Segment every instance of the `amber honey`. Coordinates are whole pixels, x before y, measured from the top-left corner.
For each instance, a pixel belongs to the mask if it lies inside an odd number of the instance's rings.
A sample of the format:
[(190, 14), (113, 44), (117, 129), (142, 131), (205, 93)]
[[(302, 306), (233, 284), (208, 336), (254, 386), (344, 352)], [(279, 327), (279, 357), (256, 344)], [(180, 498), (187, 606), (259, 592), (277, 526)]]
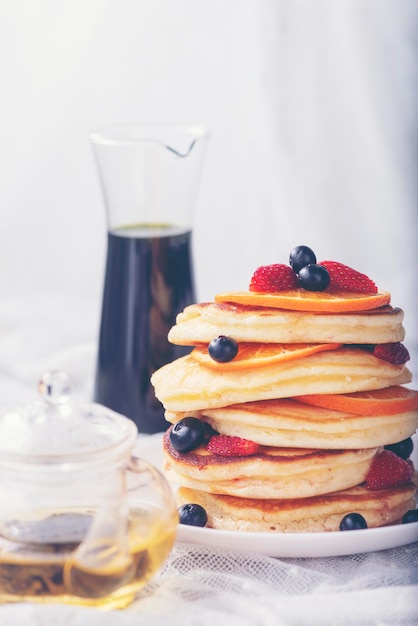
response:
[(161, 567), (173, 546), (177, 522), (176, 516), (162, 520), (155, 512), (142, 510), (130, 512), (127, 545), (127, 550), (121, 551), (113, 539), (103, 537), (88, 543), (88, 565), (83, 559), (81, 545), (92, 520), (92, 516), (85, 513), (62, 512), (41, 516), (32, 521), (26, 521), (22, 533), (25, 542), (16, 542), (0, 538), (0, 602), (21, 602), (62, 603), (113, 608), (123, 608), (133, 601), (137, 593), (154, 575)]

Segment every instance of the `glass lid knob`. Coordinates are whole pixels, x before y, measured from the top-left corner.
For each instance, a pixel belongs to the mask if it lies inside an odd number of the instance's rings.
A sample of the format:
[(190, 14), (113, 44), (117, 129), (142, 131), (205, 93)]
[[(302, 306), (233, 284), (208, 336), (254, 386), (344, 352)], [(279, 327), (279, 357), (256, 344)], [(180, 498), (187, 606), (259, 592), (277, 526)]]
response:
[(69, 376), (65, 372), (57, 371), (48, 371), (43, 374), (38, 384), (38, 391), (41, 397), (50, 405), (59, 405), (67, 403), (69, 401), (71, 394), (71, 385)]

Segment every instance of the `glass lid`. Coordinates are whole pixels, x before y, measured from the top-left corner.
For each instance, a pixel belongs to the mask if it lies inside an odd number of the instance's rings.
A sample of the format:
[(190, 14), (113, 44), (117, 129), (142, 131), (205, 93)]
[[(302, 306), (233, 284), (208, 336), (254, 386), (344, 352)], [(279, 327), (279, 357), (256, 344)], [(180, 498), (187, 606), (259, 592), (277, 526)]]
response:
[(101, 405), (93, 403), (81, 404), (71, 400), (71, 385), (68, 375), (59, 371), (52, 371), (44, 374), (38, 384), (39, 399), (24, 407), (9, 410), (0, 415), (0, 464), (38, 464), (63, 463), (63, 461), (96, 463), (126, 455), (132, 450), (137, 434), (137, 429), (133, 421)]

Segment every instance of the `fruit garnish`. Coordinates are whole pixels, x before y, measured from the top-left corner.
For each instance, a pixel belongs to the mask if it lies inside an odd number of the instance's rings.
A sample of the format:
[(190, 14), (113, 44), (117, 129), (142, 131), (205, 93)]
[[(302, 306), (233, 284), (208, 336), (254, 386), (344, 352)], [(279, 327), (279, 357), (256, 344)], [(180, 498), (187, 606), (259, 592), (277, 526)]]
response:
[(206, 526), (207, 520), (207, 513), (205, 509), (200, 505), (196, 503), (187, 503), (182, 505), (178, 508), (179, 522), (181, 524), (202, 527)]
[(266, 366), (278, 362), (282, 362), (300, 358), (322, 351), (339, 349), (343, 345), (338, 343), (318, 344), (280, 344), (240, 343), (238, 352), (235, 358), (228, 362), (218, 362), (213, 360), (209, 355), (205, 345), (195, 347), (191, 352), (191, 356), (202, 365), (214, 369), (227, 371), (246, 369), (252, 369)]
[(396, 454), (402, 458), (406, 460), (410, 457), (414, 448), (414, 445), (411, 437), (403, 440), (399, 442), (392, 444), (388, 444), (384, 446), (385, 449), (390, 451)]
[(299, 245), (292, 249), (289, 256), (289, 263), (293, 271), (298, 274), (301, 269), (305, 266), (309, 264), (316, 264), (316, 256), (313, 250), (307, 246), (303, 245)]
[(397, 365), (404, 364), (410, 360), (410, 356), (408, 351), (406, 347), (400, 342), (395, 343), (381, 344), (375, 346), (373, 350), (373, 355), (380, 359), (384, 360)]
[(234, 359), (238, 352), (238, 345), (236, 341), (231, 337), (221, 335), (211, 341), (208, 346), (208, 353), (211, 358), (214, 361), (218, 363), (225, 363), (230, 361)]
[(273, 293), (259, 293), (250, 291), (227, 292), (216, 294), (215, 302), (226, 302), (245, 305), (278, 308), (289, 310), (302, 311), (339, 313), (371, 310), (390, 304), (390, 293), (382, 291), (375, 294), (365, 294), (345, 291), (337, 292), (323, 291), (319, 292), (309, 291), (301, 288), (297, 289)]
[(414, 509), (416, 510), (411, 510), (406, 512), (403, 516), (402, 519), (402, 523), (404, 524), (409, 523), (418, 522), (418, 509)]
[(375, 283), (366, 275), (348, 266), (336, 261), (328, 260), (320, 261), (319, 265), (323, 267), (328, 271), (330, 279), (329, 285), (329, 289), (332, 290), (344, 291), (369, 294), (374, 294), (378, 293), (378, 289)]
[(222, 435), (214, 435), (209, 441), (207, 447), (210, 452), (223, 456), (231, 457), (232, 456), (250, 456), (258, 452), (259, 445), (253, 441), (234, 436)]
[(255, 292), (270, 292), (285, 291), (293, 289), (298, 286), (298, 279), (292, 268), (284, 264), (270, 264), (272, 265), (261, 266), (256, 269), (250, 281), (249, 290)]
[(342, 312), (365, 311), (381, 307), (390, 303), (390, 294), (383, 291), (379, 292), (375, 283), (366, 275), (342, 263), (330, 260), (316, 263), (316, 256), (313, 250), (307, 246), (297, 246), (290, 251), (289, 266), (282, 264), (274, 264), (257, 267), (251, 279), (248, 292), (238, 292), (222, 293), (215, 296), (215, 302), (227, 302), (246, 305), (270, 307), (301, 311), (326, 312)]
[(174, 424), (169, 435), (170, 443), (178, 452), (185, 453), (197, 448), (203, 441), (205, 434), (205, 424), (198, 419), (193, 417), (187, 417)]
[(301, 269), (298, 275), (298, 282), (299, 286), (308, 291), (324, 291), (330, 285), (330, 277), (326, 268), (320, 265), (314, 264), (310, 264), (301, 268)]
[(373, 490), (377, 490), (386, 488), (399, 486), (409, 481), (413, 474), (413, 469), (409, 463), (391, 451), (385, 450), (375, 456), (373, 460), (370, 468), (366, 477), (366, 488)]
[(329, 286), (330, 278), (328, 271), (323, 267), (316, 263), (316, 256), (312, 249), (307, 246), (297, 246), (290, 251), (289, 259), (289, 263), (292, 269), (298, 276), (298, 286), (306, 290), (313, 291), (324, 291)]
[(368, 527), (367, 523), (365, 519), (361, 514), (357, 513), (351, 513), (344, 516), (340, 522), (339, 529), (342, 531), (352, 530), (367, 529)]
[(344, 394), (317, 394), (298, 396), (296, 400), (310, 405), (347, 412), (355, 415), (372, 416), (401, 414), (418, 409), (418, 392), (399, 385), (376, 390), (355, 392)]

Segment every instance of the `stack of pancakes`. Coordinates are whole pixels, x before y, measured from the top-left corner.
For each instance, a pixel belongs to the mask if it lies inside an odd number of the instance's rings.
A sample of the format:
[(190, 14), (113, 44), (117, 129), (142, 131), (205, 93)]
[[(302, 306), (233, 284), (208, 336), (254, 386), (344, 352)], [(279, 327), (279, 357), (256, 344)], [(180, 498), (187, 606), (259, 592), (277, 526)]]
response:
[[(403, 311), (388, 304), (374, 309), (345, 312), (322, 312), (277, 308), (259, 298), (256, 306), (234, 301), (233, 294), (220, 294), (213, 302), (190, 305), (179, 315), (168, 336), (171, 343), (195, 347), (191, 353), (159, 369), (152, 378), (157, 397), (164, 404), (166, 419), (173, 424), (186, 417), (196, 417), (207, 424), (208, 437), (213, 432), (256, 442), (259, 450), (249, 456), (214, 454), (207, 447), (207, 438), (195, 449), (185, 453), (178, 452), (170, 442), (170, 428), (164, 435), (165, 472), (169, 480), (178, 486), (178, 503), (198, 503), (206, 509), (209, 527), (232, 530), (293, 532), (338, 530), (342, 517), (355, 512), (364, 515), (369, 528), (399, 521), (405, 512), (415, 508), (415, 485), (411, 482), (375, 491), (366, 488), (364, 483), (373, 460), (385, 445), (397, 443), (411, 436), (418, 426), (418, 409), (379, 415), (362, 415), (307, 404), (305, 396), (323, 394), (347, 394), (399, 387), (411, 381), (412, 376), (405, 364), (394, 364), (375, 356), (369, 346), (398, 342), (404, 340)], [(256, 345), (285, 356), (263, 362), (256, 356), (238, 367), (234, 362), (218, 363), (205, 356), (208, 344), (221, 335), (235, 338), (241, 352), (257, 355)]]

